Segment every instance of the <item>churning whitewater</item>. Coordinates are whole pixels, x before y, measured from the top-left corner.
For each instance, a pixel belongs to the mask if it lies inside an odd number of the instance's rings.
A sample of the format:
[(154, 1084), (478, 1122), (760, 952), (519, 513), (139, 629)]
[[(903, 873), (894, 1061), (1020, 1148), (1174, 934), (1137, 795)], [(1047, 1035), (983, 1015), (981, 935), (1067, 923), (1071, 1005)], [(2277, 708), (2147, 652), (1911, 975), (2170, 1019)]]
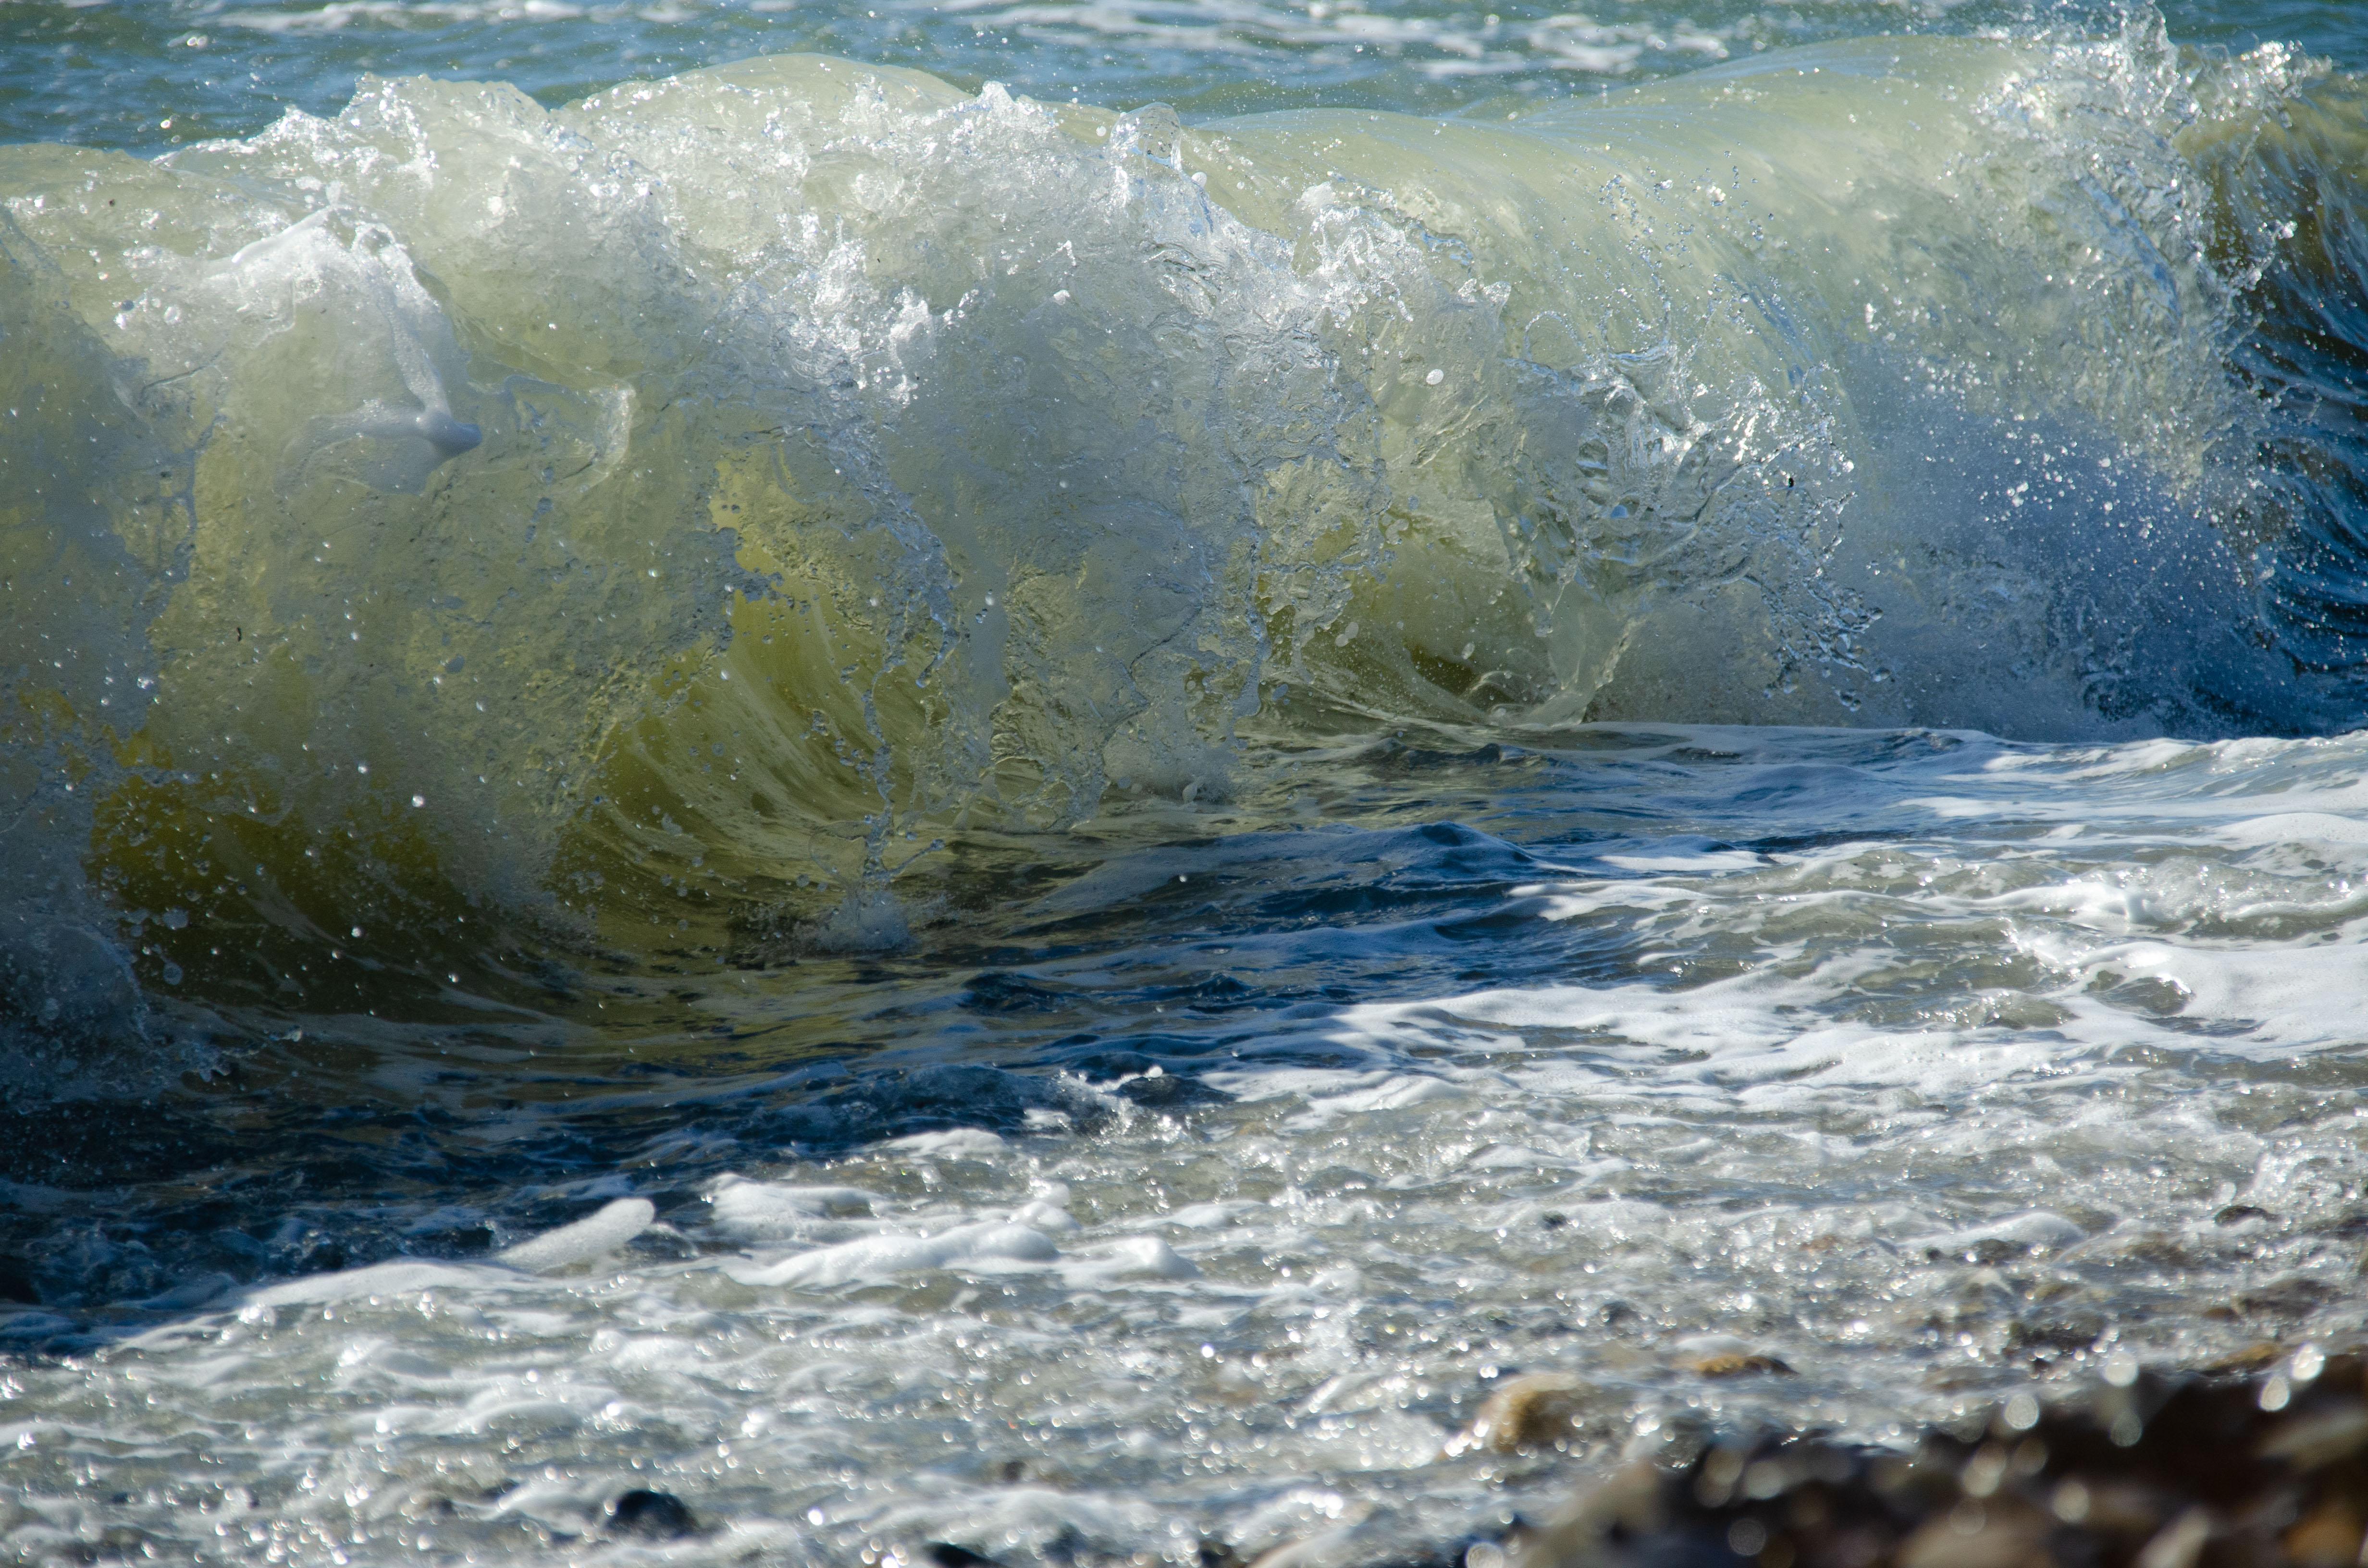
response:
[[(369, 81), (335, 121), (291, 112), (264, 134), (154, 160), (43, 145), (6, 151), (7, 572), (18, 988), (38, 1013), (62, 937), (104, 904), (239, 924), (237, 953), (168, 925), (146, 936), (181, 973), (300, 1008), (335, 943), (417, 945), (427, 910), (467, 949), (466, 908), (527, 915), (607, 943), (715, 946), (717, 918), (868, 885), (962, 824), (1070, 824), (1132, 791), (1216, 796), (1237, 787), (1242, 743), (1354, 719), (1528, 727), (1621, 720), (1956, 726), (2045, 738), (2324, 731), (2356, 712), (2340, 435), (2265, 395), (2260, 295), (2351, 279), (2294, 232), (2315, 210), (2292, 159), (2354, 160), (2365, 129), (2351, 87), (2276, 48), (2188, 77), (2158, 32), (2095, 41), (1879, 40), (1830, 46), (1481, 123), (1310, 111), (1185, 128), (1157, 106), (1121, 117), (821, 58), (760, 59), (545, 109), (499, 85)], [(850, 941), (893, 913), (840, 906)]]
[[(2359, 425), (2368, 335), (2361, 80), (2296, 42), (2183, 48), (2155, 12), (1748, 51), (1748, 28), (1645, 30), (1554, 67), (1610, 73), (1690, 51), (1722, 62), (1658, 82), (1204, 119), (1154, 102), (1121, 112), (816, 53), (774, 54), (541, 99), (498, 79), (530, 28), (617, 21), (562, 6), (484, 16), (483, 81), (361, 74), (347, 105), (147, 156), (51, 142), (0, 147), (0, 1543), (29, 1562), (432, 1562), (585, 1555), (1049, 1568), (1469, 1562), (1595, 1471), (1765, 1423), (1883, 1444), (2028, 1389), (2360, 1332), (2368, 989), (2368, 603)], [(415, 7), (222, 12), (167, 47), (276, 70), (257, 39), (429, 24)], [(1559, 1401), (1553, 1443), (1495, 1442), (1481, 1402), (1531, 1373)]]

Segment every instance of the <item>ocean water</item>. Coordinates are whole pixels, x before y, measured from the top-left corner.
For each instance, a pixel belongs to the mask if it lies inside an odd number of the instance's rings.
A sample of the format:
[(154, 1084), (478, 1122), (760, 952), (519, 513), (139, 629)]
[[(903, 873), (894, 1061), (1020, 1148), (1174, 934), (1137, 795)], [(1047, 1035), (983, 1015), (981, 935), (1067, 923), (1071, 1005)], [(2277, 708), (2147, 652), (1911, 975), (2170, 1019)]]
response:
[[(2363, 494), (2368, 18), (2340, 5), (1600, 4), (1588, 11), (1218, 0), (896, 4), (17, 4), (0, 8), (0, 1549), (28, 1562), (923, 1562), (950, 1543), (1008, 1567), (1452, 1562), (1618, 1461), (1768, 1424), (1884, 1444), (2016, 1393), (2359, 1333), (2368, 1212), (2368, 494)], [(1560, 1441), (1507, 1453), (1469, 1429), (1492, 1388), (1560, 1376)], [(621, 1532), (608, 1511), (633, 1489), (678, 1497), (689, 1532)]]

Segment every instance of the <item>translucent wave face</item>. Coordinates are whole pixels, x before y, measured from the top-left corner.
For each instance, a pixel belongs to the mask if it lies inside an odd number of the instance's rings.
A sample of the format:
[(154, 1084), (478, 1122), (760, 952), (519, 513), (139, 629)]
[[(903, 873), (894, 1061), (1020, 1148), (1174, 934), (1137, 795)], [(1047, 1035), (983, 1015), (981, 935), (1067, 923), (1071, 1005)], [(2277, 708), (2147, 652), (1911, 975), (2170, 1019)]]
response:
[[(2279, 261), (2283, 218), (2170, 199), (2203, 150), (2264, 143), (2309, 74), (2275, 50), (2191, 79), (2150, 30), (2090, 43), (1854, 45), (1484, 126), (1334, 111), (1184, 127), (1164, 108), (1117, 117), (813, 57), (762, 61), (612, 92), (554, 113), (500, 85), (371, 81), (345, 112), (144, 163), (56, 148), (2, 153), (12, 364), (10, 562), (20, 589), (62, 603), (100, 570), (113, 585), (75, 608), (86, 665), (44, 656), (40, 616), (9, 629), (23, 798), (58, 813), (12, 871), (29, 888), (87, 858), (104, 905), (132, 913), (151, 979), (298, 1009), (436, 993), (495, 952), (535, 949), (518, 920), (629, 950), (724, 948), (870, 884), (819, 939), (893, 941), (904, 919), (875, 885), (949, 830), (1078, 822), (1129, 793), (1215, 799), (1239, 783), (1243, 725), (1283, 740), (1350, 716), (1516, 726), (1588, 718), (1955, 724), (2051, 734), (2318, 727), (2351, 712), (2348, 656), (2307, 639), (2325, 597), (2278, 554), (2308, 483), (2260, 498), (2265, 412), (2226, 370), (2248, 280)], [(98, 916), (51, 892), (24, 942)], [(2265, 191), (2241, 155), (2207, 189)], [(2358, 138), (2339, 104), (2310, 135)], [(2324, 529), (2312, 582), (2340, 576)]]

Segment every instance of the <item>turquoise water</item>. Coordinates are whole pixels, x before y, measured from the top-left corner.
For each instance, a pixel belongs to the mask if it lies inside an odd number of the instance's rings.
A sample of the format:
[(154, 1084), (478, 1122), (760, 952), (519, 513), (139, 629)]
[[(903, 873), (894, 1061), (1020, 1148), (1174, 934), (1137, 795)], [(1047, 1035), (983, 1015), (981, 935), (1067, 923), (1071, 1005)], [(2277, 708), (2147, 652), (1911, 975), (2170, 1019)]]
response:
[[(1438, 115), (1466, 112), (1502, 95), (1551, 99), (1803, 43), (1880, 34), (2110, 25), (2117, 11), (2106, 5), (1998, 5), (1974, 0), (1810, 0), (1795, 5), (1711, 3), (1679, 6), (1619, 0), (1569, 13), (1548, 6), (1371, 5), (1080, 3), (831, 5), (672, 3), (652, 6), (496, 3), (74, 4), (21, 0), (7, 13), (0, 73), (0, 141), (63, 141), (153, 153), (208, 137), (252, 135), (287, 107), (333, 114), (363, 73), (508, 80), (550, 107), (616, 85), (769, 53), (814, 51), (923, 70), (972, 90), (992, 80), (1030, 96), (1127, 108), (1165, 100), (1191, 119), (1315, 106), (1357, 106)], [(2349, 71), (2368, 66), (2368, 26), (2355, 6), (2322, 0), (2189, 1), (2164, 8), (2173, 36), (2192, 46), (2242, 51), (2270, 41), (2296, 44)]]
[[(2368, 494), (2362, 487), (2368, 28), (2356, 6), (1627, 6), (1576, 13), (1213, 4), (625, 6), (341, 5), (0, 6), (0, 1543), (29, 1562), (918, 1562), (949, 1542), (1010, 1567), (1454, 1562), (1611, 1466), (1765, 1423), (1886, 1444), (2015, 1392), (2356, 1333), (2368, 1186)], [(1503, 1452), (1470, 1426), (1492, 1388), (1551, 1373), (1572, 1415), (1559, 1443)], [(619, 1540), (607, 1510), (635, 1487), (682, 1498), (694, 1534)]]

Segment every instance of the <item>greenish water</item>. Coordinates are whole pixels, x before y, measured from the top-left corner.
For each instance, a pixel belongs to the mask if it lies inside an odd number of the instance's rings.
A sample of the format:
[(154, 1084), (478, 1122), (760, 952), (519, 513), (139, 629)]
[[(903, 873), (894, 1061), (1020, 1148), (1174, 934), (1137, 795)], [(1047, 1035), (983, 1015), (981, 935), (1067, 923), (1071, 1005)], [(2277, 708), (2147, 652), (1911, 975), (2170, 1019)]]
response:
[[(590, 6), (357, 4), (0, 6), (0, 1552), (29, 1562), (913, 1562), (947, 1541), (1013, 1568), (1200, 1568), (1302, 1542), (1301, 1568), (1457, 1560), (1611, 1464), (1763, 1423), (1889, 1444), (1986, 1401), (2123, 1366), (2357, 1335), (2368, 1183), (2368, 27), (2356, 6), (1601, 5), (1577, 12), (1235, 3)], [(1458, 1439), (1489, 1390), (1528, 1371), (1561, 1375), (1573, 1418), (1560, 1449), (1514, 1455)], [(649, 1486), (682, 1498), (700, 1528), (674, 1542), (614, 1539), (607, 1506)]]

